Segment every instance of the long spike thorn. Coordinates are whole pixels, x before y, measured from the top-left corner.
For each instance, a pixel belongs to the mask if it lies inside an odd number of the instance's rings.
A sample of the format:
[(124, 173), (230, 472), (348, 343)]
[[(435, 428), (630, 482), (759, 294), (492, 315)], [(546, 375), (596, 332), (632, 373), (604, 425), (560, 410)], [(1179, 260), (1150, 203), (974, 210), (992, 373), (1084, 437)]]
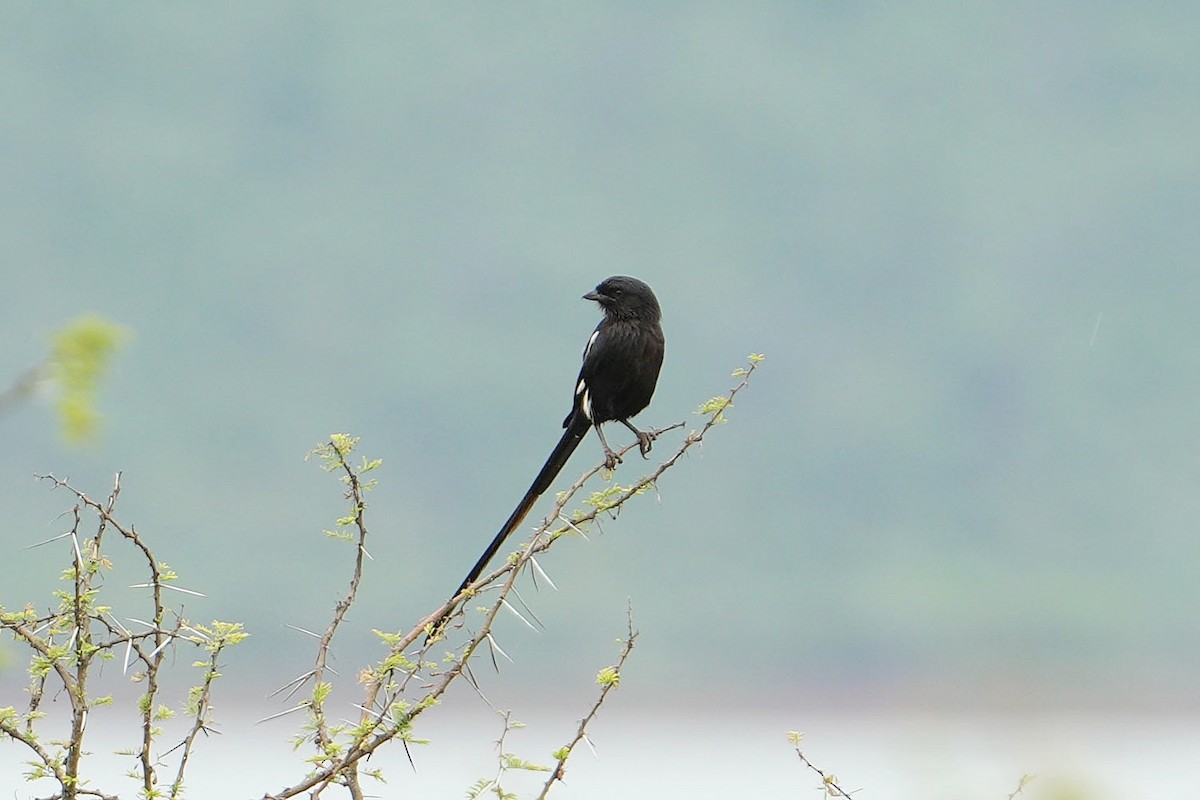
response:
[(490, 647), (511, 663), (515, 663), (511, 657), (499, 646), (490, 632), (486, 636), (486, 638)]
[(522, 608), (539, 628), (544, 629), (546, 626), (532, 609), (530, 605), (526, 602), (514, 586), (512, 590)]
[(501, 599), (502, 605), (506, 608), (527, 626), (531, 629), (535, 631), (538, 629), (532, 624), (505, 599)]
[(268, 699), (272, 698), (292, 688), (302, 684), (309, 678), (313, 676), (315, 670), (310, 670), (286, 683), (282, 686), (267, 695)]
[(307, 635), (314, 638), (321, 638), (320, 634), (314, 632), (297, 626), (286, 623), (282, 623), (284, 627)]
[(293, 713), (297, 711), (302, 710), (308, 707), (310, 703), (304, 702), (286, 710), (277, 713), (261, 719), (255, 722), (256, 725), (270, 721)]
[(558, 591), (558, 588), (554, 582), (541, 567), (536, 558), (531, 556), (529, 560), (537, 574), (541, 576), (549, 585), (553, 590)]
[(61, 534), (25, 547), (25, 550), (34, 549), (59, 540), (66, 537), (75, 535), (75, 531), (71, 530)]
[(577, 533), (586, 541), (590, 541), (590, 539), (585, 532), (564, 516), (560, 514), (559, 518), (565, 525)]

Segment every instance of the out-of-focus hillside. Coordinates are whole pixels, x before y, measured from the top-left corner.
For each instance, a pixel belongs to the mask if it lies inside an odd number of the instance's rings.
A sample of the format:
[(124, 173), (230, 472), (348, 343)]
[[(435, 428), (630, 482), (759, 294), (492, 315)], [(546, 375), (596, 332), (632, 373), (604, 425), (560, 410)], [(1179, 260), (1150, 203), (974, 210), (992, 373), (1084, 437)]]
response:
[[(133, 329), (102, 400), (109, 421), (101, 444), (76, 452), (60, 446), (44, 402), (0, 420), (0, 503), (4, 508), (0, 604), (44, 603), (65, 552), (22, 549), (61, 530), (66, 498), (32, 482), (32, 472), (56, 472), (97, 496), (124, 470), (123, 512), (207, 600), (188, 603), (193, 616), (243, 619), (255, 635), (239, 657), (263, 664), (310, 646), (281, 625), (316, 626), (346, 581), (327, 569), (345, 550), (320, 534), (341, 511), (338, 486), (301, 457), (329, 431), (353, 431), (385, 465), (371, 506), (374, 562), (353, 622), (367, 647), (371, 628), (397, 629), (438, 604), (511, 509), (558, 435), (582, 345), (598, 314), (578, 297), (606, 275), (628, 272), (651, 283), (664, 305), (669, 357), (647, 424), (685, 420), (753, 350), (768, 359), (724, 430), (598, 540), (562, 547), (547, 564), (562, 591), (537, 603), (547, 634), (511, 634), (531, 678), (604, 661), (632, 596), (650, 685), (710, 686), (716, 673), (763, 690), (807, 693), (835, 682), (882, 696), (1195, 700), (1195, 580), (1200, 571), (1200, 346), (1200, 225), (1200, 9), (1165, 3), (1058, 8), (1004, 4), (829, 8), (798, 4), (444, 8), (410, 5), (354, 10), (301, 4), (0, 9), (0, 384), (43, 356), (48, 334), (81, 311), (95, 311)], [(568, 473), (598, 455), (588, 442)]]

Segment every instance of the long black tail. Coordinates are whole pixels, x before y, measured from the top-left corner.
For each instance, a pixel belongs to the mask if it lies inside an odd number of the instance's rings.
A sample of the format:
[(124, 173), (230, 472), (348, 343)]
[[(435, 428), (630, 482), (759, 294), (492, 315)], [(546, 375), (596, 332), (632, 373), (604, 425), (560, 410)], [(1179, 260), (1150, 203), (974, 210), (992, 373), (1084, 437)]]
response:
[(458, 588), (452, 597), (456, 597), (468, 586), (477, 579), (508, 537), (522, 522), (538, 499), (551, 485), (586, 434), (590, 426), (582, 415), (577, 415), (580, 419), (572, 419), (560, 440), (520, 502)]

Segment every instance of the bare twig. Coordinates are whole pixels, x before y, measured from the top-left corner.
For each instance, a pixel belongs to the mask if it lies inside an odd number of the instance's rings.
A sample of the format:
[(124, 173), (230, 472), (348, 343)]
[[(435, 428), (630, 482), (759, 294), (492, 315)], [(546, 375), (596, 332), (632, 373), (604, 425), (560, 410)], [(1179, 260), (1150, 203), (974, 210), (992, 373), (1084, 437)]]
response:
[(822, 783), (819, 788), (823, 791), (826, 798), (851, 797), (852, 793), (845, 790), (838, 784), (838, 777), (834, 774), (825, 772), (816, 766), (805, 756), (800, 747), (800, 743), (803, 737), (802, 733), (795, 731), (790, 731), (787, 735), (790, 742), (793, 746), (797, 755), (803, 764), (821, 778)]
[(17, 379), (12, 385), (0, 392), (0, 417), (12, 411), (21, 403), (33, 394), (40, 382), (44, 380), (49, 370), (49, 362), (47, 361), (30, 368)]

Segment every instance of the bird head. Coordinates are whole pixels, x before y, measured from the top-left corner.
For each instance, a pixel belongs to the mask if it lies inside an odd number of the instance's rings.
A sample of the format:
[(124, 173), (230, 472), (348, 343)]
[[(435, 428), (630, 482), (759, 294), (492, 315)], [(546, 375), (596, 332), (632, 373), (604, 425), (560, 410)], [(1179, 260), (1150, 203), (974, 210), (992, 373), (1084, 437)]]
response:
[(635, 278), (624, 276), (613, 276), (600, 283), (593, 291), (583, 295), (583, 299), (596, 301), (610, 318), (635, 318), (653, 322), (658, 322), (662, 314), (655, 295), (647, 284)]

